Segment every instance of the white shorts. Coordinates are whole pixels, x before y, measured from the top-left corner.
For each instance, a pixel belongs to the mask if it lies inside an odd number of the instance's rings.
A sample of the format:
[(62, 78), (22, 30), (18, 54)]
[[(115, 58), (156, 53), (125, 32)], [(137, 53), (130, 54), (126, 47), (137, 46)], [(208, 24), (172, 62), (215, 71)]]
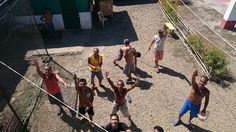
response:
[(130, 115), (128, 110), (127, 103), (122, 104), (124, 105), (119, 105), (114, 102), (113, 101), (112, 108), (112, 114), (115, 114), (120, 110), (124, 117), (129, 117)]

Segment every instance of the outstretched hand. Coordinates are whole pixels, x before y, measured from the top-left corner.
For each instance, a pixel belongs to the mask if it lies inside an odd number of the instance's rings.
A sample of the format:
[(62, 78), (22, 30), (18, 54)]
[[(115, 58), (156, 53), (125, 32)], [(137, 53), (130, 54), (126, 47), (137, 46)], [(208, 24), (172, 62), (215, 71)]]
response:
[(198, 76), (198, 70), (196, 69), (193, 73), (194, 76)]
[(77, 75), (75, 74), (74, 73), (73, 79), (76, 80), (77, 79)]

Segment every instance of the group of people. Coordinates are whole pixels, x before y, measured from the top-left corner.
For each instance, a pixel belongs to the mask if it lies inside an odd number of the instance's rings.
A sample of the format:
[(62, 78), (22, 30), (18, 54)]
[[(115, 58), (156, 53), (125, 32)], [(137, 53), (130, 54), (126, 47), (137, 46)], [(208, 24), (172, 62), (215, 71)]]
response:
[[(117, 61), (121, 61), (122, 58), (124, 58), (126, 63), (124, 68), (123, 73), (127, 75), (126, 84), (131, 84), (126, 86), (124, 80), (118, 80), (115, 84), (111, 79), (110, 73), (106, 71), (103, 75), (101, 67), (103, 63), (103, 57), (99, 53), (99, 48), (93, 48), (93, 54), (88, 57), (88, 65), (90, 69), (91, 73), (91, 89), (87, 84), (86, 78), (79, 78), (75, 75), (74, 77), (76, 90), (79, 96), (79, 116), (87, 114), (89, 115), (89, 118), (92, 122), (94, 114), (93, 105), (95, 93), (94, 95), (94, 90), (97, 89), (94, 79), (97, 77), (100, 87), (104, 88), (105, 87), (102, 83), (104, 76), (113, 90), (114, 91), (115, 99), (113, 103), (110, 118), (110, 123), (104, 128), (110, 132), (123, 131), (131, 131), (130, 127), (133, 123), (130, 114), (128, 110), (126, 97), (127, 93), (133, 89), (138, 85), (139, 81), (139, 77), (133, 78), (132, 75), (136, 73), (137, 63), (137, 53), (136, 49), (131, 46), (129, 40), (125, 38), (124, 42), (124, 46), (120, 48), (118, 56), (113, 62), (116, 67)], [(186, 100), (179, 113), (179, 118), (173, 122), (174, 126), (181, 124), (181, 117), (188, 111), (190, 111), (190, 116), (189, 121), (187, 125), (189, 129), (193, 129), (193, 126), (191, 122), (192, 118), (197, 116), (199, 112), (205, 115), (208, 104), (210, 91), (204, 86), (207, 84), (208, 79), (206, 76), (202, 76), (199, 83), (196, 83), (195, 79), (198, 74), (197, 70), (193, 72), (192, 79), (192, 88)], [(57, 74), (52, 72), (52, 68), (48, 65), (45, 66), (45, 73), (40, 70), (37, 60), (35, 62), (36, 69), (38, 73), (43, 79), (48, 93), (55, 97), (48, 96), (51, 104), (56, 104), (58, 107), (57, 113), (59, 116), (62, 112), (62, 107), (63, 98), (61, 93), (60, 88), (57, 82), (61, 82), (65, 85), (67, 85), (65, 81)], [(157, 35), (155, 36), (148, 49), (149, 51), (154, 44), (154, 59), (156, 72), (159, 73), (159, 61), (162, 60), (164, 51), (164, 46), (166, 39), (168, 35), (167, 27), (164, 26), (164, 28), (159, 30)], [(128, 127), (124, 123), (120, 123), (117, 113), (120, 110), (124, 117), (128, 118)], [(161, 127), (157, 126), (152, 130), (155, 132), (160, 132), (164, 130)], [(205, 102), (203, 110), (200, 112), (201, 101), (205, 96)], [(58, 102), (55, 98), (61, 101), (62, 102)], [(90, 126), (94, 127), (93, 122)]]

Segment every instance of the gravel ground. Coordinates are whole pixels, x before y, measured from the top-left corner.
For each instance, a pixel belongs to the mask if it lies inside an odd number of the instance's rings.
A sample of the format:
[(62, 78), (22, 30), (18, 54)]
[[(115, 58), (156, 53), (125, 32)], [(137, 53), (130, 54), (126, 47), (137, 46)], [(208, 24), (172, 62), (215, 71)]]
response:
[[(77, 74), (77, 76), (89, 79), (90, 73), (87, 66), (87, 57), (91, 54), (94, 47), (98, 47), (101, 53), (104, 57), (103, 71), (107, 71), (111, 72), (112, 80), (123, 79), (127, 78), (122, 74), (122, 70), (118, 67), (113, 66), (112, 62), (120, 46), (120, 42), (127, 36), (132, 38), (131, 45), (141, 52), (143, 56), (138, 61), (138, 73), (141, 77), (141, 81), (137, 88), (130, 92), (133, 102), (128, 105), (130, 113), (135, 124), (134, 132), (142, 131), (147, 132), (151, 131), (155, 125), (159, 125), (163, 127), (165, 131), (176, 131), (181, 132), (188, 131), (184, 124), (174, 128), (171, 122), (176, 118), (188, 92), (191, 87), (189, 83), (191, 75), (195, 68), (201, 69), (195, 63), (183, 45), (180, 40), (176, 40), (169, 37), (165, 46), (164, 60), (160, 63), (162, 66), (161, 73), (157, 74), (154, 69), (153, 54), (151, 51), (144, 55), (154, 35), (163, 25), (167, 21), (164, 17), (158, 5), (150, 1), (147, 2), (137, 1), (137, 3), (132, 2), (122, 3), (115, 3), (114, 8), (115, 14), (123, 13), (128, 14), (123, 17), (119, 15), (114, 15), (105, 28), (100, 30), (105, 33), (110, 30), (108, 36), (114, 40), (107, 41), (95, 36), (95, 40), (89, 41), (85, 44), (77, 44), (82, 45), (79, 52), (58, 54), (53, 55), (54, 60), (73, 73)], [(194, 118), (193, 123), (196, 125), (194, 131), (208, 132), (209, 131), (234, 131), (236, 118), (235, 117), (235, 98), (234, 100), (235, 90), (233, 86), (231, 89), (223, 89), (214, 83), (209, 83), (207, 87), (211, 90), (210, 102), (208, 108), (210, 112), (210, 116), (208, 120), (204, 122)], [(34, 113), (30, 121), (30, 131), (49, 131), (53, 132), (60, 131), (66, 132), (74, 129), (78, 131), (89, 131), (86, 124), (82, 125), (80, 121), (72, 119), (67, 108), (60, 118), (54, 112), (54, 108), (50, 106), (46, 95), (44, 95), (39, 106)], [(108, 121), (113, 99), (112, 95), (112, 91), (106, 80), (104, 80), (105, 89), (100, 88), (95, 93), (94, 108), (95, 112), (94, 121), (99, 124), (103, 124)], [(72, 84), (70, 89), (66, 89), (62, 87), (63, 94), (66, 102), (72, 107), (75, 100), (75, 91), (73, 87), (72, 79), (68, 77), (67, 81)], [(31, 65), (27, 70), (26, 75), (36, 74), (34, 69)], [(189, 114), (186, 114), (183, 118), (183, 122), (187, 122)], [(126, 122), (126, 120), (119, 112), (121, 122)], [(107, 42), (103, 46), (96, 44), (96, 40), (100, 43)], [(124, 60), (118, 63), (122, 68), (124, 65)], [(127, 24), (134, 27), (127, 29)], [(123, 18), (129, 18), (128, 20)]]

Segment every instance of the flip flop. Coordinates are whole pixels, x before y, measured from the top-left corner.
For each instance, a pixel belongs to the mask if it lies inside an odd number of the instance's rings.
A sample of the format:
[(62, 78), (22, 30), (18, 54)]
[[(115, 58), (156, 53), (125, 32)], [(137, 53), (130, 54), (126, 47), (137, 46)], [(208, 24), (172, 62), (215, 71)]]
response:
[(178, 119), (173, 121), (173, 125), (176, 126), (180, 125), (182, 121)]
[(188, 131), (189, 129), (190, 131), (194, 129), (194, 126), (190, 123), (191, 124), (187, 124)]

